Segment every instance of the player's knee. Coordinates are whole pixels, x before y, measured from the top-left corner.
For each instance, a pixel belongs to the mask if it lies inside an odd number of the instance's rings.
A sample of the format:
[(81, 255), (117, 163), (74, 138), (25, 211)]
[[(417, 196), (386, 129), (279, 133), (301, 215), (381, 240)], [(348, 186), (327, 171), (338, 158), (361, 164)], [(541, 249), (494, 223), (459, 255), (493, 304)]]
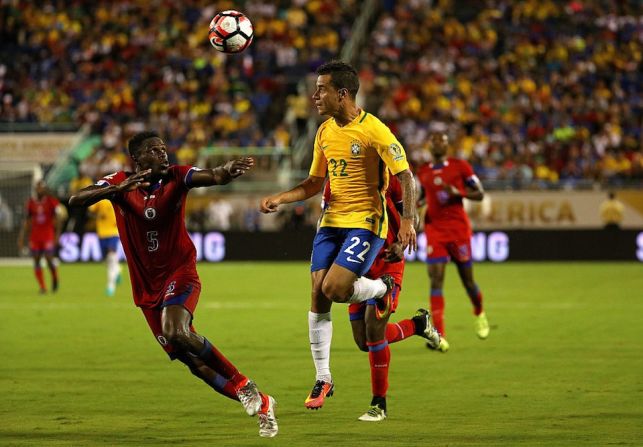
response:
[(190, 344), (190, 332), (181, 328), (171, 326), (169, 327), (163, 327), (163, 335), (171, 344), (175, 346), (179, 349), (183, 351), (188, 351)]
[(368, 352), (368, 347), (365, 340), (361, 339), (362, 340), (355, 340), (356, 345), (360, 351), (364, 352)]
[(344, 303), (348, 301), (349, 297), (350, 297), (349, 292), (346, 288), (336, 284), (325, 281), (322, 285), (322, 291), (323, 295), (329, 299), (334, 302)]
[(430, 275), (430, 277), (431, 287), (435, 289), (436, 288), (442, 288), (444, 278), (442, 274), (439, 273), (435, 273)]

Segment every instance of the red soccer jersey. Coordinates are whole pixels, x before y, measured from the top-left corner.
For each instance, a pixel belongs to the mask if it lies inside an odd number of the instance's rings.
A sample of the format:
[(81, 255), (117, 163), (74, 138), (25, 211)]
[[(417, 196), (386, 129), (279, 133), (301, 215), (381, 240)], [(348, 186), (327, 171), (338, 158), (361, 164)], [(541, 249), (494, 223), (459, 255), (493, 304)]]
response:
[[(170, 277), (179, 277), (198, 282), (196, 267), (196, 251), (186, 229), (184, 217), (186, 196), (190, 188), (190, 179), (194, 168), (187, 166), (170, 166), (167, 178), (145, 190), (141, 189), (116, 194), (110, 198), (114, 207), (120, 237), (127, 260), (135, 304), (146, 309), (161, 304), (165, 285)], [(97, 185), (117, 185), (132, 174), (120, 171), (100, 179)]]
[(443, 189), (445, 185), (454, 185), (463, 195), (465, 191), (465, 185), (474, 185), (477, 181), (472, 168), (467, 161), (454, 158), (448, 158), (441, 164), (427, 163), (418, 169), (417, 176), (424, 190), (427, 203), (427, 208), (425, 218), (425, 230), (431, 233), (432, 239), (447, 240), (471, 237), (471, 226), (463, 206), (462, 198), (449, 199), (447, 192)]
[[(402, 282), (404, 267), (404, 259), (398, 262), (392, 263), (384, 261), (384, 252), (389, 245), (397, 240), (397, 235), (399, 231), (401, 222), (401, 218), (396, 206), (402, 203), (403, 195), (401, 185), (396, 176), (390, 176), (388, 188), (386, 194), (386, 206), (388, 217), (388, 231), (385, 243), (378, 254), (366, 276), (372, 278), (378, 278), (385, 274), (390, 274), (395, 279), (395, 283), (401, 286)], [(325, 187), (323, 195), (323, 204), (329, 203), (331, 197), (330, 182), (327, 181)]]
[(54, 239), (55, 235), (56, 208), (59, 204), (59, 201), (53, 197), (48, 195), (39, 200), (36, 198), (30, 198), (27, 203), (27, 214), (31, 219), (31, 225), (30, 242), (39, 242), (50, 241)]

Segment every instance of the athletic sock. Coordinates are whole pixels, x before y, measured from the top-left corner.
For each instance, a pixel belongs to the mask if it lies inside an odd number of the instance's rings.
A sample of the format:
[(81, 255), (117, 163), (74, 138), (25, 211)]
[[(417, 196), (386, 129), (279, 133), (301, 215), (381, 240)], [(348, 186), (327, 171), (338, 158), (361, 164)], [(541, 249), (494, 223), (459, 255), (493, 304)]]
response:
[(215, 347), (206, 339), (204, 337), (204, 346), (200, 353), (197, 356), (209, 367), (224, 378), (231, 382), (235, 389), (244, 385), (247, 379), (244, 375), (240, 373), (234, 365)]
[(52, 280), (52, 291), (57, 291), (59, 283), (58, 276), (58, 270), (55, 264), (52, 262), (53, 263), (49, 264), (49, 269), (51, 274)]
[(34, 267), (34, 273), (40, 288), (40, 290), (46, 290), (45, 282), (44, 281), (44, 277), (42, 269), (43, 268), (39, 265)]
[(309, 335), (311, 353), (316, 371), (316, 380), (322, 380), (328, 383), (332, 382), (332, 377), (330, 369), (330, 353), (333, 329), (330, 312), (326, 313), (316, 313), (309, 311), (308, 315)]
[(467, 288), (467, 293), (469, 297), (474, 308), (474, 315), (478, 315), (483, 312), (482, 301), (483, 299), (482, 294), (476, 283), (472, 288)]
[(386, 292), (387, 288), (383, 281), (380, 278), (375, 280), (364, 277), (359, 277), (353, 284), (353, 293), (348, 300), (348, 303), (357, 303), (365, 301), (372, 298), (381, 298)]
[(387, 323), (386, 328), (385, 337), (389, 343), (394, 343), (405, 339), (415, 334), (415, 323), (410, 319), (406, 319), (400, 321), (396, 323)]
[(120, 267), (118, 261), (118, 255), (114, 252), (109, 252), (106, 257), (107, 269), (107, 285), (108, 289), (114, 290), (116, 286), (116, 282), (120, 271)]
[(388, 389), (388, 375), (390, 359), (390, 348), (387, 340), (383, 340), (376, 342), (367, 342), (369, 353), (369, 358), (371, 373), (372, 396), (385, 397)]
[(444, 321), (444, 306), (445, 308), (444, 298), (442, 293), (442, 289), (431, 289), (430, 304), (432, 316), (433, 324), (436, 329), (440, 334), (440, 335), (445, 336)]
[(216, 374), (211, 380), (207, 382), (214, 390), (227, 397), (233, 400), (239, 401), (236, 391), (235, 387), (231, 381), (226, 379), (222, 375)]
[(197, 357), (190, 353), (179, 353), (176, 358), (187, 366), (193, 374), (201, 379), (209, 386), (217, 392), (233, 400), (239, 401), (235, 388), (231, 381), (227, 380), (222, 376), (213, 371), (212, 370), (213, 377), (207, 377), (205, 372), (203, 372), (194, 365), (193, 358)]

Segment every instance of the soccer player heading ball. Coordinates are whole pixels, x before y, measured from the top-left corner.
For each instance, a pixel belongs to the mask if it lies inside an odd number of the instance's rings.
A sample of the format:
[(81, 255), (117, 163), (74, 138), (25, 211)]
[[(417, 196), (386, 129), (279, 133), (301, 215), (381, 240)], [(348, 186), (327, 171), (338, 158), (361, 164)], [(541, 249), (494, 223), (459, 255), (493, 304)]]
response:
[(213, 169), (200, 169), (189, 166), (169, 165), (164, 141), (155, 132), (140, 132), (129, 141), (128, 150), (136, 166), (136, 173), (119, 171), (104, 177), (95, 184), (82, 190), (70, 198), (70, 206), (88, 206), (103, 199), (111, 200), (115, 211), (119, 233), (128, 262), (134, 302), (142, 311), (155, 337), (172, 360), (177, 359), (185, 364), (192, 373), (218, 392), (229, 398), (240, 401), (248, 415), (258, 415), (260, 437), (274, 437), (278, 431), (274, 398), (259, 391), (255, 383), (239, 372), (235, 366), (204, 337), (198, 334), (192, 324), (193, 316), (202, 289), (196, 269), (196, 250), (186, 230), (184, 217), (186, 196), (191, 188), (226, 184), (253, 168), (254, 162), (250, 157), (233, 160)]

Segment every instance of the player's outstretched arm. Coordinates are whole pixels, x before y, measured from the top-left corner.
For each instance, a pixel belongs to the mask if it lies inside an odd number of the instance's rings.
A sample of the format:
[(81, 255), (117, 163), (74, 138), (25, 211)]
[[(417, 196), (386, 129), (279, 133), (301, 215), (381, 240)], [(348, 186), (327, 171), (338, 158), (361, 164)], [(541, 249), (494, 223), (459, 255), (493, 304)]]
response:
[(80, 206), (87, 207), (99, 201), (110, 197), (115, 193), (131, 191), (140, 188), (145, 188), (151, 184), (145, 178), (151, 173), (151, 169), (138, 172), (130, 176), (117, 185), (93, 185), (79, 191), (70, 197), (69, 202), (69, 206)]
[(413, 175), (409, 169), (407, 169), (396, 174), (402, 186), (403, 196), (403, 209), (399, 232), (397, 238), (404, 248), (408, 247), (410, 252), (417, 250), (417, 241), (415, 229), (416, 213), (416, 200), (415, 185)]
[(260, 211), (263, 213), (272, 213), (277, 211), (279, 205), (295, 202), (307, 199), (315, 195), (320, 192), (324, 184), (325, 177), (310, 176), (292, 189), (284, 192), (282, 192), (263, 198), (260, 203)]
[(254, 159), (249, 157), (242, 158), (231, 160), (223, 165), (210, 169), (195, 170), (192, 175), (191, 180), (191, 186), (196, 187), (204, 187), (218, 185), (223, 185), (227, 184), (234, 179), (244, 174), (254, 166)]

